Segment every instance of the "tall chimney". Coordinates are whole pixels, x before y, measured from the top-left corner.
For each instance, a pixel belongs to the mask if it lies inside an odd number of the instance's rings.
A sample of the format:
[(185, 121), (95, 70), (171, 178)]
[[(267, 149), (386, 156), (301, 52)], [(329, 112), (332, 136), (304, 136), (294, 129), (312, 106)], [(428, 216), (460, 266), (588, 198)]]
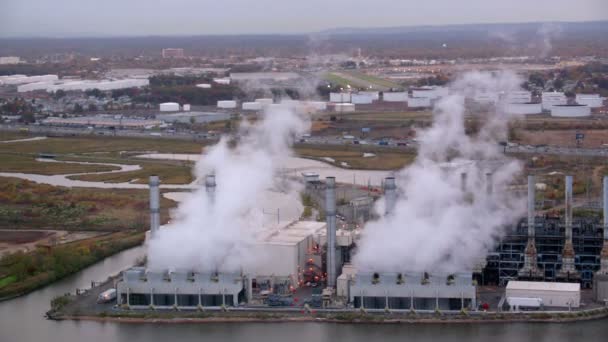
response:
[(160, 206), (159, 183), (160, 185), (159, 177), (155, 175), (149, 177), (150, 201), (150, 224), (151, 236), (154, 237), (157, 233), (159, 229), (160, 225)]
[(577, 279), (579, 276), (574, 263), (575, 254), (572, 242), (572, 185), (573, 181), (572, 176), (566, 176), (565, 181), (565, 237), (564, 246), (562, 254), (562, 266), (558, 274), (558, 278), (566, 280)]
[(605, 275), (608, 275), (608, 176), (604, 176), (603, 181), (603, 247), (601, 251), (601, 258), (600, 260), (601, 264), (600, 269), (598, 273)]
[(212, 205), (215, 201), (215, 194), (216, 188), (215, 175), (213, 174), (207, 174), (205, 180), (205, 186), (207, 195)]
[(325, 200), (327, 227), (327, 252), (326, 256), (327, 258), (326, 262), (327, 272), (327, 287), (332, 288), (336, 286), (336, 211), (335, 177), (326, 177), (326, 196)]
[(491, 172), (487, 172), (486, 175), (486, 191), (487, 195), (492, 195), (493, 191), (493, 176)]
[(466, 192), (467, 188), (467, 174), (466, 172), (462, 172), (460, 176), (461, 180), (461, 190), (462, 192)]
[(392, 213), (394, 209), (396, 203), (397, 197), (395, 179), (394, 177), (386, 177), (384, 183), (384, 193), (386, 209), (385, 210), (385, 214), (387, 215)]
[(524, 267), (518, 271), (519, 278), (532, 279), (536, 279), (543, 278), (543, 275), (537, 264), (537, 253), (535, 245), (535, 180), (534, 176), (530, 175), (528, 177), (527, 192), (528, 192), (527, 199), (527, 243), (524, 256)]

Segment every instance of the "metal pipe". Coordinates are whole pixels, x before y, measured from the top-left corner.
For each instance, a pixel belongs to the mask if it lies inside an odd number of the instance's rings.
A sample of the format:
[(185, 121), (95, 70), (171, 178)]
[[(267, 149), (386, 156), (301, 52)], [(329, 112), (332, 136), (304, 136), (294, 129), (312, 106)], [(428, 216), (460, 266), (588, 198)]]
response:
[(213, 174), (207, 174), (205, 180), (205, 186), (207, 195), (209, 199), (212, 204), (215, 202), (215, 196), (216, 186), (215, 175)]
[(464, 192), (467, 190), (467, 174), (466, 172), (462, 172), (460, 176), (461, 180), (461, 191)]
[(385, 210), (385, 214), (387, 215), (392, 213), (394, 209), (396, 203), (397, 197), (395, 179), (394, 177), (386, 177), (384, 183), (384, 192), (386, 209)]
[(155, 236), (160, 227), (160, 202), (159, 187), (160, 181), (158, 176), (154, 175), (149, 177), (150, 201), (150, 224), (151, 236)]
[(527, 196), (528, 202), (528, 216), (527, 220), (528, 226), (528, 238), (534, 238), (535, 234), (535, 179), (533, 175), (529, 175), (528, 178), (528, 198)]
[(608, 241), (608, 176), (604, 176), (603, 179), (603, 229), (604, 227), (603, 236), (605, 241)]
[(492, 195), (493, 191), (493, 176), (491, 172), (487, 172), (489, 173), (486, 173), (486, 191), (487, 195)]
[(326, 193), (325, 202), (327, 226), (327, 252), (326, 256), (327, 258), (326, 262), (327, 270), (327, 287), (335, 287), (336, 283), (336, 205), (335, 182), (335, 177), (326, 177)]
[(566, 176), (565, 181), (565, 237), (567, 242), (572, 242), (572, 192), (573, 180), (572, 176)]

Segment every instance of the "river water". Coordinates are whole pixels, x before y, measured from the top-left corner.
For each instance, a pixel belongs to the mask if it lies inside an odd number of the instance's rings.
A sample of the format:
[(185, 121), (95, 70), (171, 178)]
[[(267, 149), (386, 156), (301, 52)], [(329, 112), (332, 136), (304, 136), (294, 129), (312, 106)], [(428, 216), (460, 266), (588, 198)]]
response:
[(608, 320), (602, 320), (565, 324), (479, 324), (377, 325), (310, 323), (268, 323), (184, 324), (144, 324), (101, 322), (50, 321), (44, 318), (44, 314), (49, 308), (49, 302), (55, 296), (89, 286), (91, 281), (99, 281), (132, 265), (136, 259), (144, 254), (144, 247), (139, 247), (119, 253), (68, 278), (25, 296), (0, 303), (0, 342), (63, 342), (126, 341), (130, 342), (207, 341), (287, 341), (292, 342), (333, 341), (365, 342), (376, 341), (510, 341), (558, 342), (565, 341), (608, 341)]

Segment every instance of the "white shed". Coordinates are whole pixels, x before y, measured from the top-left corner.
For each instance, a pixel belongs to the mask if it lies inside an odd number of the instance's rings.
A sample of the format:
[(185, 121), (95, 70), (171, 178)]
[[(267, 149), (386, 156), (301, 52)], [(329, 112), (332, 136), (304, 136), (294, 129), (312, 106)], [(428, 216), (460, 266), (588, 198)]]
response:
[(161, 112), (174, 111), (178, 111), (180, 110), (180, 106), (178, 103), (172, 102), (168, 102), (164, 103), (161, 103), (159, 106)]
[(233, 100), (225, 100), (223, 101), (217, 101), (217, 106), (218, 108), (229, 109), (233, 109), (237, 107), (237, 102)]
[(509, 281), (506, 288), (506, 298), (520, 298), (540, 298), (544, 306), (549, 307), (560, 307), (567, 308), (569, 307), (576, 308), (580, 306), (580, 283), (545, 282), (515, 281)]

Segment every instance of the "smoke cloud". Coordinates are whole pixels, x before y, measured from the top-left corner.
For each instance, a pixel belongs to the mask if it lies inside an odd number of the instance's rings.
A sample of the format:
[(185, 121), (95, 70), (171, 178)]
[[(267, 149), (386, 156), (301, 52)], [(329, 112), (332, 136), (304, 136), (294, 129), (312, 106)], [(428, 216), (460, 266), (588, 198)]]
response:
[(236, 272), (244, 268), (253, 267), (260, 256), (252, 253), (252, 245), (255, 241), (255, 235), (263, 228), (265, 220), (264, 206), (267, 201), (265, 195), (269, 189), (286, 193), (294, 203), (299, 201), (298, 184), (279, 176), (281, 161), (290, 155), (290, 146), (295, 135), (305, 133), (309, 128), (309, 121), (286, 108), (271, 108), (255, 124), (241, 123), (238, 140), (235, 148), (226, 136), (219, 143), (208, 150), (196, 164), (194, 172), (198, 179), (204, 179), (207, 174), (215, 173), (217, 186), (214, 200), (211, 200), (203, 187), (194, 192), (178, 206), (174, 213), (172, 222), (162, 229), (149, 241), (148, 260), (148, 267), (153, 270), (180, 269), (190, 269), (206, 272), (215, 271)]
[[(465, 135), (465, 99), (480, 91), (495, 93), (518, 90), (522, 80), (511, 72), (491, 73), (472, 72), (464, 75), (450, 85), (451, 95), (443, 98), (435, 105), (433, 126), (418, 133), (419, 152), (415, 162), (395, 175), (400, 195), (392, 212), (366, 225), (354, 260), (355, 266), (364, 271), (398, 272), (409, 271), (435, 271), (452, 272), (469, 270), (493, 248), (497, 240), (503, 235), (504, 227), (518, 219), (525, 211), (525, 201), (508, 192), (506, 188), (521, 171), (521, 163), (502, 155), (498, 142), (505, 139), (509, 118), (501, 109), (501, 105), (479, 118), (482, 123), (479, 132), (474, 135)], [(487, 172), (492, 172), (492, 191), (487, 191)], [(466, 187), (462, 186), (461, 175), (466, 172)], [(385, 205), (380, 200), (379, 207)], [(377, 212), (384, 212), (381, 207)]]

